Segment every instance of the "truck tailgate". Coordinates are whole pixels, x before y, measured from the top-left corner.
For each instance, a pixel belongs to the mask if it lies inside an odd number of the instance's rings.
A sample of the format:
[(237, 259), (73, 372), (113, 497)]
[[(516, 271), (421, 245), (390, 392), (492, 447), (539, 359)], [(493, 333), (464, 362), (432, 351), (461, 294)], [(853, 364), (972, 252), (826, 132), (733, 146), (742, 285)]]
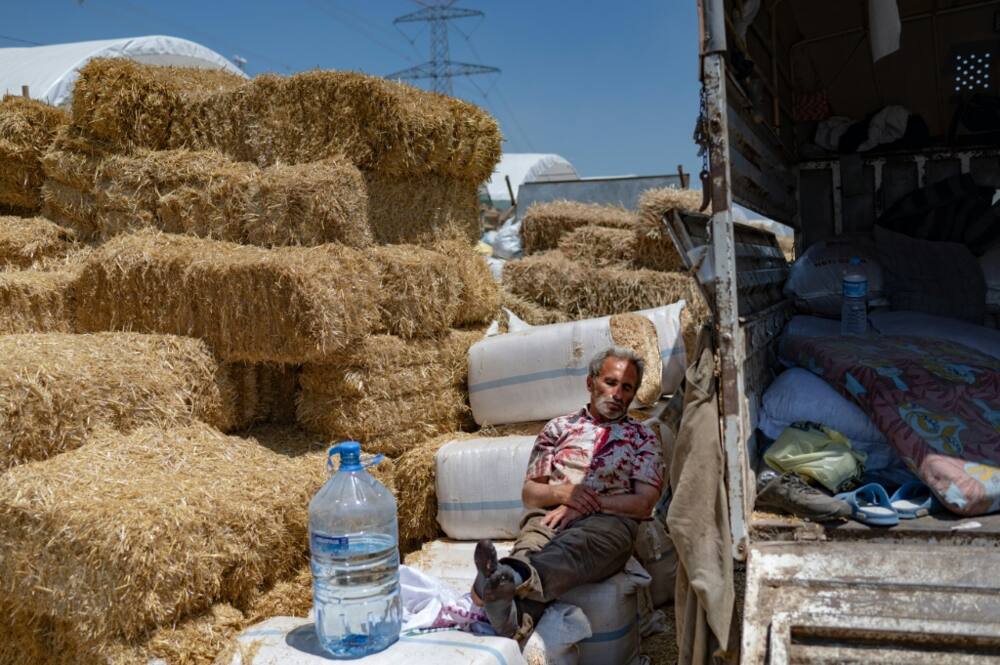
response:
[(931, 542), (755, 542), (749, 549), (742, 641), (741, 663), (923, 663), (944, 664), (1000, 662), (1000, 594), (996, 570), (1000, 570), (1000, 548), (989, 546), (953, 545)]

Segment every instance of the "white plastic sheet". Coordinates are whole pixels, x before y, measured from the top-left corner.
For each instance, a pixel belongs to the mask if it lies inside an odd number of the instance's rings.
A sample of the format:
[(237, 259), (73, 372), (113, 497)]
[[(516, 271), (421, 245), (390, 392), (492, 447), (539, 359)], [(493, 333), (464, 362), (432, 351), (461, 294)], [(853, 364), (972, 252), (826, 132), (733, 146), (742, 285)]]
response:
[(72, 91), (80, 69), (90, 60), (97, 57), (108, 58), (120, 57), (146, 64), (221, 69), (239, 76), (246, 75), (220, 54), (194, 42), (176, 37), (155, 35), (138, 37), (19, 48), (0, 48), (0, 93), (21, 95), (21, 85), (28, 85), (31, 97), (56, 106), (64, 106), (70, 104)]
[(484, 538), (517, 538), (524, 508), (521, 499), (521, 491), (530, 454), (535, 440), (534, 436), (507, 436), (469, 439), (450, 442), (441, 447), (436, 454), (436, 489), (438, 504), (438, 521), (445, 533), (451, 538), (462, 540), (478, 540)]
[[(398, 641), (385, 650), (356, 661), (368, 665), (492, 665), (527, 665), (516, 641), (506, 638), (478, 636), (455, 630), (448, 630), (400, 637)], [(241, 648), (236, 650), (229, 665), (322, 665), (329, 665), (332, 659), (320, 649), (312, 620), (287, 617), (274, 617), (247, 629), (236, 638)], [(245, 663), (242, 653), (253, 654)]]

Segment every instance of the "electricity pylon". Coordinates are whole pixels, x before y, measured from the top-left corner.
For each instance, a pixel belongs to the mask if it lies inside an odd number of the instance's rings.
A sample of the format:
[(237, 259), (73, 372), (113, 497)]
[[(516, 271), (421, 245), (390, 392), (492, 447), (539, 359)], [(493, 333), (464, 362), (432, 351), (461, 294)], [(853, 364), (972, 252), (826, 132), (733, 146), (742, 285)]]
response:
[(431, 79), (431, 89), (435, 92), (452, 95), (452, 77), (492, 73), (500, 73), (500, 69), (494, 67), (451, 61), (449, 54), (448, 32), (447, 21), (462, 18), (484, 16), (483, 11), (471, 10), (452, 6), (456, 0), (417, 0), (424, 9), (395, 18), (393, 24), (417, 22), (429, 22), (431, 37), (431, 59), (424, 63), (390, 74), (385, 78), (396, 79)]

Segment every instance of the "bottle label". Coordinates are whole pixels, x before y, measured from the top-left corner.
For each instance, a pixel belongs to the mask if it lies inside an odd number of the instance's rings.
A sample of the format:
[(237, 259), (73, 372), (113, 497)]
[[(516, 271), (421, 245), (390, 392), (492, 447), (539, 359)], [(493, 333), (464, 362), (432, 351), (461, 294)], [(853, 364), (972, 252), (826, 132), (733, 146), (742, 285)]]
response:
[(312, 554), (342, 554), (347, 552), (349, 544), (349, 537), (345, 536), (339, 537), (333, 537), (320, 534), (311, 534), (310, 541), (310, 546)]
[(864, 298), (867, 294), (867, 280), (843, 280), (843, 296), (850, 298)]

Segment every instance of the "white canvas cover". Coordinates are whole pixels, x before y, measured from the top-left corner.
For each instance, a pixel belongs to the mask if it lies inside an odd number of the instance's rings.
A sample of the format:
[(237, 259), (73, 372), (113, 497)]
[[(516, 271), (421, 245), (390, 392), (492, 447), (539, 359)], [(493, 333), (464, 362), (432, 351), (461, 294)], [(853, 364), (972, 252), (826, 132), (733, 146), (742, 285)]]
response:
[(567, 159), (555, 154), (527, 153), (504, 153), (492, 176), (487, 182), (487, 189), (492, 202), (504, 201), (511, 202), (504, 176), (509, 176), (514, 194), (517, 198), (519, 186), (525, 182), (559, 180), (577, 180), (579, 176), (574, 166)]
[(150, 36), (17, 48), (0, 48), (0, 94), (21, 95), (22, 85), (28, 85), (30, 97), (57, 106), (68, 106), (71, 100), (71, 93), (80, 68), (93, 58), (124, 57), (144, 64), (201, 68), (222, 69), (241, 76), (246, 76), (234, 64), (216, 52), (189, 40), (169, 36), (156, 35)]

